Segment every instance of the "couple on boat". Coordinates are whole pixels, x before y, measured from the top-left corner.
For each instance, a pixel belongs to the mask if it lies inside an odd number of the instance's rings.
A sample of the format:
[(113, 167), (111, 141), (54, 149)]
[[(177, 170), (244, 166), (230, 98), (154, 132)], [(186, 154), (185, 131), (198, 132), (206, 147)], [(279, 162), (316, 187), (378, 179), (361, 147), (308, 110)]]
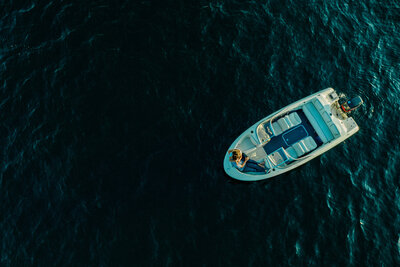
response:
[(238, 170), (242, 172), (263, 172), (267, 173), (269, 169), (265, 167), (265, 163), (264, 162), (260, 163), (250, 159), (248, 156), (239, 149), (231, 149), (227, 152), (232, 154), (229, 159), (230, 161), (235, 163)]

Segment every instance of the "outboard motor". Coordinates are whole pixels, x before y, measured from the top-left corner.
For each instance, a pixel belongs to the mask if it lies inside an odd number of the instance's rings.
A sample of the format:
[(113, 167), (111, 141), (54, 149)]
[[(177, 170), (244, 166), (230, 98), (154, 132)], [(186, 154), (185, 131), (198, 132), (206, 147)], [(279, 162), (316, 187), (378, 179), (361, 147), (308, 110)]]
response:
[(349, 100), (345, 99), (345, 100), (341, 105), (341, 109), (346, 113), (348, 113), (356, 109), (362, 105), (363, 103), (363, 101), (361, 97), (359, 96), (357, 96)]

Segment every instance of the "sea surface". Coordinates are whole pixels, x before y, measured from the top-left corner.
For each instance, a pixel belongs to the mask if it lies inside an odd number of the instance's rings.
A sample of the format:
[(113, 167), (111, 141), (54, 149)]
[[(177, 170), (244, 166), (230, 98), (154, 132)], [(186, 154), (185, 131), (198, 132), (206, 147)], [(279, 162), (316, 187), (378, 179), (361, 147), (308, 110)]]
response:
[[(209, 1), (201, 0), (77, 1), (2, 0), (0, 8), (0, 266), (400, 266), (400, 2), (392, 0), (328, 1), (319, 0)], [(236, 182), (224, 173), (222, 162), (227, 149), (237, 136), (258, 120), (294, 101), (327, 87), (332, 87), (350, 96), (360, 95), (366, 103), (353, 115), (361, 128), (357, 134), (323, 155), (295, 170), (272, 179), (253, 183)]]

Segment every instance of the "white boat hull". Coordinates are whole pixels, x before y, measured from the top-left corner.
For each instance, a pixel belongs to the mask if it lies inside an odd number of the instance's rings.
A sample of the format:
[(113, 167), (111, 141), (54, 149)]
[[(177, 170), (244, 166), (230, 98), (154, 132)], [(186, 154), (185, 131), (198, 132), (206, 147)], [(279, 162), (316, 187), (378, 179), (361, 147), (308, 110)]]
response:
[[(259, 161), (264, 161), (270, 168), (269, 173), (247, 173), (239, 171), (232, 162), (229, 161), (229, 153), (227, 152), (224, 159), (224, 170), (232, 178), (243, 181), (256, 181), (271, 178), (287, 172), (296, 168), (319, 156), (345, 140), (357, 132), (359, 128), (355, 121), (351, 117), (339, 119), (332, 114), (333, 112), (330, 108), (338, 99), (331, 99), (331, 94), (336, 93), (333, 88), (328, 88), (314, 94), (299, 100), (262, 119), (250, 127), (237, 138), (228, 149), (240, 148), (243, 152), (252, 151), (246, 154), (251, 158), (255, 158)], [(318, 147), (314, 150), (309, 152), (306, 156), (300, 157), (290, 163), (279, 166), (275, 166), (270, 159), (272, 154), (266, 153), (264, 145), (257, 133), (257, 128), (262, 123), (281, 116), (290, 112), (297, 111), (301, 111), (306, 105), (312, 101), (316, 101), (321, 102), (324, 108), (320, 110), (326, 118), (324, 112), (330, 112), (330, 118), (327, 118), (328, 124), (334, 124), (339, 133), (335, 132), (336, 136), (331, 140), (326, 140)], [(322, 133), (318, 135), (324, 135)]]

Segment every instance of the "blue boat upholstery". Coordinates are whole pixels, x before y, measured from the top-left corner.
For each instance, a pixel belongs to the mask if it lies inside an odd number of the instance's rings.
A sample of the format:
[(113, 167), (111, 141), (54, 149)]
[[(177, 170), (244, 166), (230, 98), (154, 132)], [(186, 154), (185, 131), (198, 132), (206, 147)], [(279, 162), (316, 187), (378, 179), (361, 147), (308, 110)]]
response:
[(317, 147), (317, 145), (313, 138), (310, 136), (307, 137), (294, 144), (290, 147), (287, 148), (286, 151), (292, 158), (298, 158), (307, 153), (313, 150)]
[(276, 136), (289, 129), (295, 126), (300, 124), (302, 122), (299, 116), (296, 112), (294, 112), (281, 118), (277, 121), (273, 123), (272, 124), (273, 129), (274, 133)]
[(304, 126), (300, 124), (300, 125), (294, 127), (282, 134), (282, 138), (286, 146), (290, 146), (295, 143), (301, 140), (309, 135), (307, 131)]
[(308, 119), (320, 138), (321, 138), (322, 142), (328, 142), (340, 136), (340, 132), (332, 121), (331, 117), (328, 114), (318, 99), (314, 99), (303, 106), (303, 110), (307, 118)]

